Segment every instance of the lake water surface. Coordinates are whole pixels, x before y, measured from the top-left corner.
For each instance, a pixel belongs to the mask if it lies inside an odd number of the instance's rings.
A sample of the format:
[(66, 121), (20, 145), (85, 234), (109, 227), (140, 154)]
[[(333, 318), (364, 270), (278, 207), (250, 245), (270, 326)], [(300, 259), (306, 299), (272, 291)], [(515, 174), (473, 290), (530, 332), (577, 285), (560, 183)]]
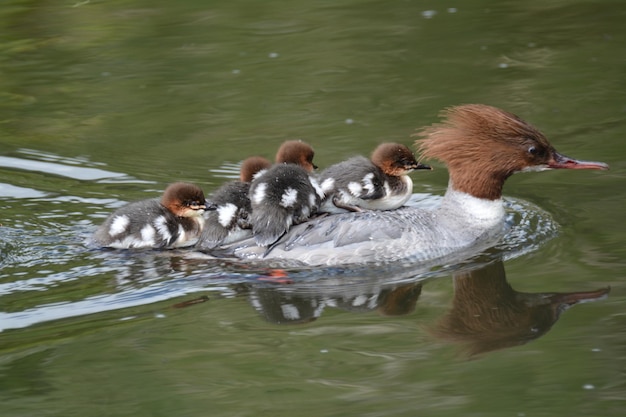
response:
[[(518, 2), (362, 1), (43, 1), (5, 0), (0, 8), (0, 404), (1, 416), (623, 416), (626, 409), (626, 25), (626, 9), (621, 1), (550, 0)], [(206, 260), (189, 250), (124, 252), (88, 249), (83, 243), (111, 211), (130, 201), (158, 196), (168, 183), (181, 180), (196, 183), (209, 193), (237, 174), (237, 163), (253, 153), (271, 157), (282, 141), (301, 137), (316, 148), (316, 164), (322, 168), (356, 154), (368, 154), (381, 141), (413, 142), (415, 129), (437, 121), (440, 109), (462, 103), (485, 103), (512, 111), (541, 129), (559, 151), (576, 158), (603, 161), (612, 166), (609, 172), (579, 171), (516, 174), (504, 189), (513, 228), (501, 245), (462, 262), (429, 268), (408, 264), (362, 269), (291, 269), (279, 274), (262, 265)], [(435, 163), (435, 171), (414, 173), (414, 204), (435, 205), (447, 184), (446, 168)]]

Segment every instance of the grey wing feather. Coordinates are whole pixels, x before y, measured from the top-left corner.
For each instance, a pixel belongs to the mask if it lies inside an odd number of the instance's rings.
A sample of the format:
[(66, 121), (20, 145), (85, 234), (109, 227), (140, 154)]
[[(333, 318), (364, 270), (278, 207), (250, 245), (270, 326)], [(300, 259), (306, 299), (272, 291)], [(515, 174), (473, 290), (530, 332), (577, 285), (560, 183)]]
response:
[[(383, 220), (388, 217), (387, 213), (378, 211), (365, 211), (367, 212), (338, 214), (330, 216), (321, 216), (299, 225), (292, 227), (288, 235), (275, 245), (282, 247), (286, 252), (297, 246), (317, 245), (332, 242), (332, 247), (340, 247), (383, 238), (399, 238), (403, 231), (395, 227), (379, 227), (375, 228), (369, 227), (372, 217), (378, 217)], [(389, 224), (397, 227), (397, 222), (393, 222)], [(358, 226), (362, 223), (363, 227)]]

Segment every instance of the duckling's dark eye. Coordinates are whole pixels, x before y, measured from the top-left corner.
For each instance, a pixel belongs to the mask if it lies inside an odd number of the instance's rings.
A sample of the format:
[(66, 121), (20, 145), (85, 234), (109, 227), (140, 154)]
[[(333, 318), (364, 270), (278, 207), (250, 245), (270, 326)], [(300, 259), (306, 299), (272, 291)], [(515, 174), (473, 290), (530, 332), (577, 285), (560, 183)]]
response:
[(538, 153), (538, 151), (535, 146), (531, 146), (528, 148), (528, 152), (532, 155), (537, 155)]

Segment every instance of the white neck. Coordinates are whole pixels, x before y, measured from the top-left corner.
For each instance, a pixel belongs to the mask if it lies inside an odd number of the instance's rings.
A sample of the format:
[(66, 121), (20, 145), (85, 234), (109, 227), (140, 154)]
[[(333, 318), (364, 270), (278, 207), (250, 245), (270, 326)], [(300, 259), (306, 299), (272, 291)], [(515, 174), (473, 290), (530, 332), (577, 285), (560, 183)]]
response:
[(440, 210), (446, 216), (452, 216), (455, 220), (467, 223), (469, 227), (487, 228), (502, 223), (505, 217), (505, 213), (502, 199), (493, 200), (478, 198), (464, 192), (458, 191), (454, 188), (453, 184), (450, 182), (442, 203)]

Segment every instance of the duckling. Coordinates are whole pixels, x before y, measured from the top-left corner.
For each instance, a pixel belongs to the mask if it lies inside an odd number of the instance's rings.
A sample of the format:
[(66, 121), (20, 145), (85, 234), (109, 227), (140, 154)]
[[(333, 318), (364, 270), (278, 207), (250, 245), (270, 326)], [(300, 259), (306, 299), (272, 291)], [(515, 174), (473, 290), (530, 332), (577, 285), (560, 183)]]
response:
[(246, 237), (251, 234), (250, 214), (252, 210), (249, 196), (250, 184), (255, 177), (261, 175), (271, 167), (271, 162), (263, 157), (253, 156), (243, 161), (240, 170), (240, 180), (226, 183), (211, 195), (210, 200), (212, 207), (207, 213), (205, 226), (197, 246), (201, 249), (211, 249)]
[(325, 212), (338, 213), (347, 211), (380, 210), (393, 210), (405, 204), (412, 194), (413, 184), (411, 179), (407, 174), (415, 169), (432, 169), (427, 165), (419, 164), (410, 149), (404, 145), (396, 143), (383, 143), (374, 150), (370, 160), (360, 155), (331, 166), (322, 172), (320, 180), (322, 189), (325, 194), (325, 199), (320, 210)]
[(177, 182), (168, 186), (160, 199), (148, 199), (130, 203), (120, 208), (110, 215), (94, 234), (92, 238), (92, 243), (101, 247), (124, 249), (133, 248), (174, 248), (190, 246), (195, 244), (199, 237), (204, 224), (203, 214), (206, 208), (204, 193), (199, 187), (188, 183)]
[(249, 194), (252, 208), (251, 222), (255, 241), (260, 246), (268, 246), (277, 240), (294, 224), (298, 224), (308, 219), (312, 214), (316, 213), (324, 195), (316, 179), (309, 174), (317, 167), (313, 164), (314, 151), (311, 146), (301, 141), (287, 141), (282, 145), (277, 154), (277, 160), (282, 161), (252, 181)]

